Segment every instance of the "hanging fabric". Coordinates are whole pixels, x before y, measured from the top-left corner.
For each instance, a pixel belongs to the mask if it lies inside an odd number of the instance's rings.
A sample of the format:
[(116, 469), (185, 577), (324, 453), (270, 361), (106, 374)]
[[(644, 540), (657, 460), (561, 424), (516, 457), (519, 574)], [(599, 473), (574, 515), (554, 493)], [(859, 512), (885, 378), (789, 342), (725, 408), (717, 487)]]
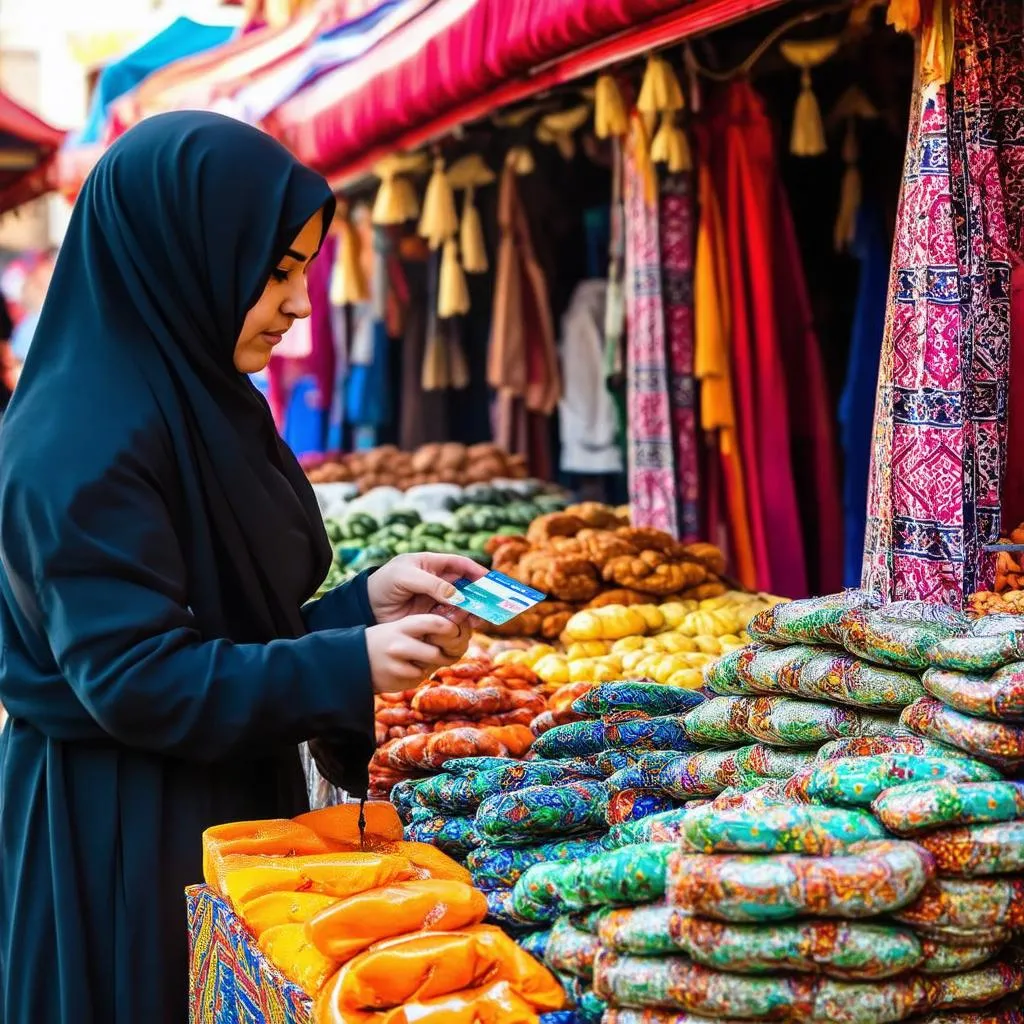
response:
[(628, 428), (625, 392), (625, 298), (624, 290), (625, 240), (624, 210), (622, 199), (623, 162), (622, 158), (623, 142), (619, 137), (610, 139), (612, 178), (610, 210), (608, 264), (608, 283), (604, 330), (604, 366), (606, 383), (615, 404), (618, 430), (618, 444), (624, 460), (628, 443)]
[[(955, 6), (955, 46), (951, 82), (923, 84), (920, 67), (912, 105), (908, 149), (898, 215), (875, 418), (863, 584), (888, 599), (913, 598), (959, 604), (975, 590), (992, 584), (994, 564), (982, 547), (998, 540), (1002, 510), (1001, 493), (1006, 467), (1010, 356), (1011, 274), (1021, 257), (1024, 162), (1024, 56), (1021, 49), (1024, 14), (1018, 0), (961, 0)], [(1011, 434), (1022, 413), (1015, 408), (1011, 413)], [(1016, 380), (1024, 363), (1015, 362)]]
[(627, 330), (627, 394), (629, 433), (628, 484), (633, 525), (655, 527), (678, 537), (681, 531), (676, 494), (678, 479), (676, 470), (666, 354), (665, 324), (660, 265), (661, 255), (657, 202), (648, 202), (647, 171), (642, 157), (648, 144), (639, 114), (634, 115), (623, 161), (623, 200), (625, 216), (625, 294)]
[(676, 472), (679, 537), (686, 543), (702, 539), (701, 522), (699, 455), (695, 404), (693, 290), (694, 233), (693, 176), (689, 173), (663, 175), (660, 192), (659, 231), (662, 273), (662, 290), (666, 345), (668, 387)]
[(790, 452), (790, 417), (786, 399), (787, 389), (780, 338), (774, 262), (777, 258), (773, 204), (777, 196), (768, 184), (777, 180), (772, 127), (760, 99), (746, 80), (730, 84), (720, 99), (710, 136), (719, 149), (715, 172), (717, 180), (725, 182), (722, 203), (728, 248), (731, 352), (740, 443), (747, 482), (748, 507), (760, 589), (794, 598), (808, 593), (804, 547)]

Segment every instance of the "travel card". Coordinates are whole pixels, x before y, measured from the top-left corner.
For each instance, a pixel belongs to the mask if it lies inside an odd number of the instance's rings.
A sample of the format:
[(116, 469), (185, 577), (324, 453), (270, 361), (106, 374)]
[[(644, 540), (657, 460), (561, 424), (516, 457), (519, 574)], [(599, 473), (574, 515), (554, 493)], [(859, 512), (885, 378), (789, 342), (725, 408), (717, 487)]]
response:
[(546, 595), (523, 584), (499, 572), (493, 570), (474, 582), (463, 578), (454, 582), (458, 592), (448, 603), (493, 625), (503, 625), (545, 599)]

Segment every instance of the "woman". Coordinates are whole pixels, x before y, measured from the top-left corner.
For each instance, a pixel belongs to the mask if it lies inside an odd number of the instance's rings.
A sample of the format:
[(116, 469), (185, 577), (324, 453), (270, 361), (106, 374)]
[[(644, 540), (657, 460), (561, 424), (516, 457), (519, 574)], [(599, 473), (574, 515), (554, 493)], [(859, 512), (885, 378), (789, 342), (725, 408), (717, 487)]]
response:
[(401, 688), (465, 651), (469, 629), (427, 612), (453, 588), (443, 579), (481, 571), (463, 560), (413, 556), (304, 606), (326, 573), (331, 555), (314, 496), (246, 375), (261, 369), (291, 322), (310, 313), (304, 278), (334, 212), (326, 183), (263, 133), (213, 114), (184, 113), (152, 118), (124, 136), (97, 165), (77, 202), (22, 377), (0, 433), (0, 701), (11, 715), (0, 742), (0, 1019), (7, 1024), (184, 1024), (187, 980), (183, 887), (201, 878), (201, 831), (216, 822), (295, 815), (307, 805), (296, 745), (307, 738), (334, 783), (364, 793), (373, 741), (373, 692)]

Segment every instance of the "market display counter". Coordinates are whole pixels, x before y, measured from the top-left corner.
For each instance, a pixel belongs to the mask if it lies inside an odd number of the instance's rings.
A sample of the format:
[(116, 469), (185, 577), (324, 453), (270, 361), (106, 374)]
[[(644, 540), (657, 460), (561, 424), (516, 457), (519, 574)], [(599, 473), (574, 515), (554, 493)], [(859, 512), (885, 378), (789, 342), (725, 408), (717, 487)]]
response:
[(313, 1024), (313, 1003), (309, 996), (282, 975), (261, 952), (248, 929), (223, 898), (205, 885), (197, 885), (186, 890), (190, 956), (189, 963), (189, 1019), (191, 1024)]

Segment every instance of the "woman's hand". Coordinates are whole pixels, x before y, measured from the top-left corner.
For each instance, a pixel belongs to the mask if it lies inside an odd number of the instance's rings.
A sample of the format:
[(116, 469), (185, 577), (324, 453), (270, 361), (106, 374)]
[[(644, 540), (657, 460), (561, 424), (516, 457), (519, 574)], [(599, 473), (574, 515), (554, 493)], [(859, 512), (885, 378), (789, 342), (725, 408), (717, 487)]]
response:
[(437, 615), (419, 614), (367, 628), (365, 635), (373, 688), (376, 693), (394, 692), (412, 688), (438, 668), (456, 661), (465, 651), (469, 641), (469, 624), (457, 624)]
[(420, 553), (397, 556), (370, 575), (367, 582), (368, 596), (377, 623), (390, 623), (408, 616), (426, 613), (455, 594), (454, 581), (461, 578), (475, 580), (486, 574), (486, 570), (469, 558), (453, 555), (430, 553)]

